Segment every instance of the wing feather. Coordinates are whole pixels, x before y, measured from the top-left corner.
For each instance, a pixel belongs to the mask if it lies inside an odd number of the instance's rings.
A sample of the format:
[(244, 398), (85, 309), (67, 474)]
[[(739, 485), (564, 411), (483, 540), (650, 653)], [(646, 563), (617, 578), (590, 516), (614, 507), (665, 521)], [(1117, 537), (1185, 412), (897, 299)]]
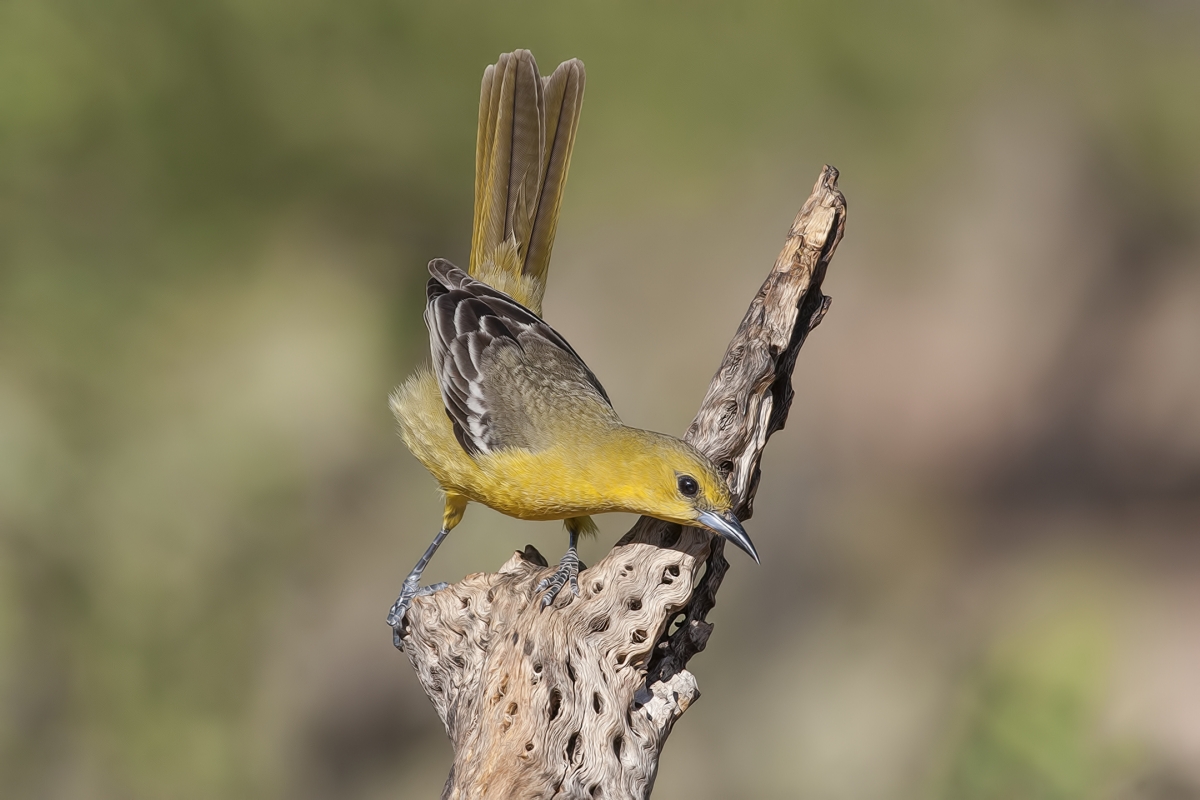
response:
[[(426, 323), (429, 330), (434, 370), (456, 438), (467, 454), (475, 455), (506, 447), (531, 447), (539, 438), (535, 420), (531, 420), (522, 400), (532, 393), (545, 405), (577, 401), (581, 395), (591, 395), (609, 412), (612, 404), (601, 384), (562, 336), (532, 312), (503, 293), (471, 277), (443, 259), (435, 259), (429, 266), (431, 277), (427, 289)], [(553, 374), (529, 375), (540, 370)]]

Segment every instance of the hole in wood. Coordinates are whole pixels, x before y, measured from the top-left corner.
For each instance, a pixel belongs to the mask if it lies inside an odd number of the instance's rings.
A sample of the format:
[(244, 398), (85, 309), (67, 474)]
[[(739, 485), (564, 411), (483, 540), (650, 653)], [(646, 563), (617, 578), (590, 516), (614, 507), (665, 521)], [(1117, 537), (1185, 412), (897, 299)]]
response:
[(534, 648), (534, 643), (530, 638), (526, 638), (523, 648), (524, 655), (529, 656), (532, 652)]
[(532, 741), (526, 743), (525, 748), (526, 752), (530, 752), (534, 749), (534, 745)]
[(562, 696), (561, 692), (556, 688), (551, 690), (550, 696), (549, 715), (549, 720), (554, 720), (560, 712)]
[(610, 625), (610, 620), (608, 616), (604, 615), (600, 615), (592, 619), (589, 624), (589, 630), (594, 633), (598, 633), (606, 631)]
[(569, 658), (568, 658), (565, 663), (566, 670), (569, 678), (572, 683), (576, 682), (576, 674), (571, 662)]
[(506, 709), (506, 714), (510, 716), (515, 716), (517, 712), (518, 708), (518, 704), (515, 702), (510, 702)]
[(575, 753), (578, 747), (579, 741), (579, 733), (575, 732), (569, 739), (566, 750), (566, 757), (569, 762), (573, 762)]
[(631, 598), (626, 604), (627, 609), (631, 611), (639, 611), (642, 607), (642, 602), (640, 598)]
[(465, 668), (466, 663), (464, 658), (460, 655), (456, 655), (451, 658), (452, 663), (459, 669)]
[(632, 643), (639, 644), (645, 642), (648, 635), (647, 631), (644, 629), (636, 629), (631, 636)]
[(592, 798), (600, 798), (600, 788), (599, 784), (593, 784), (590, 788), (589, 793)]
[(540, 674), (543, 670), (543, 666), (541, 662), (535, 662), (533, 666), (533, 671)]
[(486, 595), (487, 602), (490, 603), (494, 602), (495, 596), (494, 589), (490, 588)]
[(602, 701), (599, 693), (595, 692), (593, 694), (593, 708), (596, 713), (600, 713), (602, 708)]
[(613, 752), (618, 760), (621, 758), (624, 740), (623, 739), (623, 735), (619, 734), (613, 738), (612, 744)]
[(598, 594), (602, 592), (604, 587), (602, 582), (598, 581), (593, 584), (592, 589), (594, 594)]

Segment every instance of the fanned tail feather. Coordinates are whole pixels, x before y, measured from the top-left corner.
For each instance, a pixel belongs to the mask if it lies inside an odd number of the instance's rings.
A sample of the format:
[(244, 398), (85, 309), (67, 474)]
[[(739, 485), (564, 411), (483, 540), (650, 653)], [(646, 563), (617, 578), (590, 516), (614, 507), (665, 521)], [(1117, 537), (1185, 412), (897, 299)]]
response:
[(561, 201), (577, 130), (585, 83), (584, 64), (575, 59), (560, 64), (553, 74), (542, 79), (532, 54), (525, 49), (501, 55), (497, 63), (485, 69), (481, 90), (476, 159), (475, 199), (470, 274), (509, 294), (539, 315)]

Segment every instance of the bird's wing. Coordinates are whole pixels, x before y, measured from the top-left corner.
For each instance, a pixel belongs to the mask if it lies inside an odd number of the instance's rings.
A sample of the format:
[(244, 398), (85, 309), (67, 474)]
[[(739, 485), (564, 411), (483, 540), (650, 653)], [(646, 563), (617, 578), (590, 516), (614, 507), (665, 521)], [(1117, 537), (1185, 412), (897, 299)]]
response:
[(544, 445), (550, 422), (565, 413), (594, 413), (615, 416), (604, 388), (563, 337), (532, 312), (502, 292), (472, 278), (443, 259), (431, 261), (425, 318), (429, 331), (434, 370), (456, 438), (467, 453), (474, 455), (506, 447), (538, 449)]

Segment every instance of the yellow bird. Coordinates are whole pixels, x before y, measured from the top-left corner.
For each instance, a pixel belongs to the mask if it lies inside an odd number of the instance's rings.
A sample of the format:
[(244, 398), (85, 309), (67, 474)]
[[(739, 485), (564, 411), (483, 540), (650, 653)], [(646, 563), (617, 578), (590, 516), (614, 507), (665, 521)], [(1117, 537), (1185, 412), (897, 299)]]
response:
[(544, 609), (567, 583), (577, 595), (577, 536), (596, 531), (590, 514), (624, 511), (711, 529), (759, 560), (753, 544), (732, 511), (732, 498), (723, 477), (708, 458), (679, 438), (622, 425), (599, 381), (560, 334), (538, 316), (586, 79), (582, 63), (575, 59), (561, 64), (550, 77), (542, 78), (531, 53), (518, 49), (485, 70), (482, 85), (476, 158), (475, 207), (469, 276), (441, 258), (430, 263), (425, 320), (430, 336), (432, 368), (421, 368), (393, 393), (390, 403), (407, 446), (437, 480), (446, 498), (442, 529), (407, 578), (387, 620), (397, 632), (412, 597), (441, 587), (419, 587), (421, 573), (441, 542), (461, 520), (468, 502), (480, 502), (510, 516), (531, 520), (565, 520), (570, 545), (557, 570), (538, 586)]

